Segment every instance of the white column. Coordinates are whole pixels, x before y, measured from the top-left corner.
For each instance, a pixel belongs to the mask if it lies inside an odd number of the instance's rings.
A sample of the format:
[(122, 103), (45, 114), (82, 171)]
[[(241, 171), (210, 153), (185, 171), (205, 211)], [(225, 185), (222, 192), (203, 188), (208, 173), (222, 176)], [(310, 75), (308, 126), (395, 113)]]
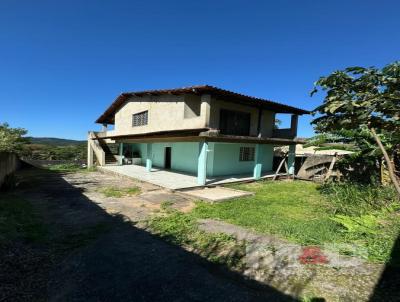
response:
[(198, 164), (198, 174), (197, 181), (199, 185), (205, 185), (206, 183), (207, 169), (207, 158), (208, 146), (208, 142), (204, 141), (199, 143), (199, 147)]
[(151, 143), (147, 143), (147, 147), (146, 150), (147, 148), (146, 157), (146, 170), (149, 172), (151, 172), (152, 168), (152, 145)]

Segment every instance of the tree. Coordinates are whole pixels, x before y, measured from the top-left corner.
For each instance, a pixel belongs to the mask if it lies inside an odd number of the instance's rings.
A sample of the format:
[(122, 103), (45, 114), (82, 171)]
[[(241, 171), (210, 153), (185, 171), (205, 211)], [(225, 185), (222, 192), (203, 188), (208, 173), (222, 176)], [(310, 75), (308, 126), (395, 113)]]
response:
[(27, 143), (27, 140), (23, 136), (27, 134), (27, 130), (26, 130), (22, 128), (11, 128), (8, 123), (0, 123), (0, 152), (17, 152), (17, 153), (22, 150), (23, 146), (23, 145)]
[(313, 110), (313, 114), (320, 115), (312, 121), (317, 132), (322, 133), (326, 132), (334, 134), (344, 130), (358, 132), (367, 131), (374, 140), (385, 160), (391, 180), (400, 196), (400, 187), (392, 160), (400, 145), (400, 62), (395, 62), (380, 69), (373, 67), (366, 68), (362, 67), (350, 67), (340, 71), (336, 71), (329, 75), (321, 78), (315, 83), (311, 95), (321, 90), (326, 92), (322, 105)]

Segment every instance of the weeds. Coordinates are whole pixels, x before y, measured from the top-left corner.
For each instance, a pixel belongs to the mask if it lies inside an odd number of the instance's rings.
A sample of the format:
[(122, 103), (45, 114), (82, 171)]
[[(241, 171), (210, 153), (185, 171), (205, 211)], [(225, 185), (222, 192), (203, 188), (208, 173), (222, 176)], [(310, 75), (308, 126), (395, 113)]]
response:
[(168, 201), (163, 201), (160, 206), (161, 210), (168, 211), (170, 210), (172, 205), (173, 205), (173, 202), (171, 201), (166, 200)]
[(168, 241), (178, 245), (183, 246), (195, 252), (201, 256), (212, 262), (224, 264), (231, 268), (238, 268), (242, 265), (241, 260), (245, 254), (245, 248), (243, 244), (239, 243), (231, 236), (224, 234), (212, 234), (199, 230), (197, 222), (197, 218), (189, 214), (185, 214), (168, 207), (163, 216), (154, 217), (148, 221), (148, 225), (149, 229)]
[(371, 213), (371, 211), (380, 211), (384, 209), (391, 211), (393, 211), (400, 208), (395, 190), (391, 187), (387, 187), (368, 185), (364, 185), (344, 183), (330, 183), (321, 186), (320, 189), (321, 193), (326, 196), (333, 210), (333, 214), (350, 215), (363, 215)]
[(196, 207), (191, 214), (198, 218), (204, 218), (219, 219), (267, 234), (273, 234), (278, 236), (303, 245), (348, 244), (356, 246), (364, 251), (362, 255), (371, 261), (384, 262), (390, 261), (392, 247), (400, 231), (400, 223), (397, 212), (399, 205), (391, 188), (378, 188), (355, 185), (330, 184), (320, 187), (315, 184), (301, 181), (293, 182), (261, 182), (250, 184), (236, 185), (232, 187), (255, 192), (254, 196), (241, 198), (218, 204), (197, 203)]
[(20, 240), (24, 241), (35, 242), (43, 240), (46, 234), (46, 229), (44, 225), (40, 220), (38, 216), (29, 202), (11, 194), (5, 194), (0, 197), (0, 246), (11, 242), (15, 240)]
[(135, 186), (133, 187), (126, 188), (110, 187), (106, 187), (100, 190), (101, 194), (102, 192), (106, 197), (110, 197), (119, 198), (126, 196), (131, 196), (136, 195), (140, 193), (140, 188)]
[(86, 171), (87, 169), (83, 167), (79, 164), (73, 163), (69, 163), (67, 164), (61, 164), (51, 165), (47, 166), (47, 169), (57, 172), (73, 172), (82, 171)]

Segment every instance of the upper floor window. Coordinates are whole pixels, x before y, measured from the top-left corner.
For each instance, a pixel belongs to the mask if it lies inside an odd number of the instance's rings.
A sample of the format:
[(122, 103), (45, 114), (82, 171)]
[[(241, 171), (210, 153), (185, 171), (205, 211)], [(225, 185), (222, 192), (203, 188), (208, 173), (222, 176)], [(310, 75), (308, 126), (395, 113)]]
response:
[(148, 123), (148, 111), (144, 111), (139, 113), (133, 114), (132, 119), (132, 125), (133, 127), (147, 125)]
[(250, 132), (250, 123), (251, 117), (250, 113), (244, 112), (234, 111), (222, 109), (220, 112), (220, 131), (222, 134), (235, 135), (249, 136)]
[(253, 147), (240, 147), (240, 152), (239, 161), (254, 161), (255, 153), (255, 148)]

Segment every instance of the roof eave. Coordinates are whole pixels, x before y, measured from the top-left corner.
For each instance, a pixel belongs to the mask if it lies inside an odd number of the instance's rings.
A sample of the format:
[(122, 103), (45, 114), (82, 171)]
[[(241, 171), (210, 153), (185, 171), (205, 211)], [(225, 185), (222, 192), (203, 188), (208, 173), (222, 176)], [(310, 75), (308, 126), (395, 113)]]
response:
[[(156, 95), (164, 95), (168, 94), (177, 95), (193, 93), (194, 94), (205, 94), (209, 93), (211, 95), (226, 99), (233, 102), (233, 100), (242, 101), (245, 105), (263, 107), (277, 113), (294, 114), (301, 115), (306, 114), (310, 114), (310, 111), (305, 110), (269, 100), (249, 96), (211, 86), (207, 85), (201, 86), (192, 86), (184, 88), (174, 89), (154, 90), (135, 92), (128, 92), (120, 94), (115, 100), (99, 118), (94, 122), (102, 124), (114, 124), (114, 118), (113, 116), (115, 113), (129, 97), (133, 96)], [(250, 101), (254, 104), (249, 104)]]

